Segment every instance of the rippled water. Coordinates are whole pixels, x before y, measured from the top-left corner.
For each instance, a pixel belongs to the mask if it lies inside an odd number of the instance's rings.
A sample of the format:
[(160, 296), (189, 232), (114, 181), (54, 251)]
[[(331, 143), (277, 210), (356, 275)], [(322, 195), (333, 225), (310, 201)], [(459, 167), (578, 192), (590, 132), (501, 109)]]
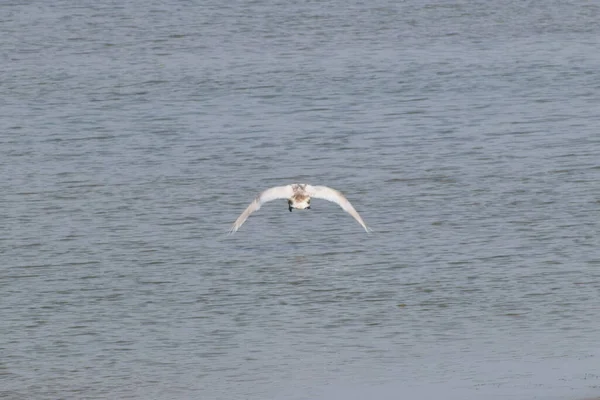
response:
[[(216, 2), (16, 2), (0, 4), (0, 106), (0, 219), (0, 398), (265, 399), (441, 398), (446, 399), (576, 399), (600, 394), (600, 159), (600, 5), (585, 1), (341, 2), (256, 1)], [(261, 189), (296, 182), (331, 185), (343, 191), (375, 232), (369, 235), (336, 205), (315, 199), (311, 211), (288, 212), (285, 200), (264, 205), (234, 236), (225, 235), (231, 223)]]

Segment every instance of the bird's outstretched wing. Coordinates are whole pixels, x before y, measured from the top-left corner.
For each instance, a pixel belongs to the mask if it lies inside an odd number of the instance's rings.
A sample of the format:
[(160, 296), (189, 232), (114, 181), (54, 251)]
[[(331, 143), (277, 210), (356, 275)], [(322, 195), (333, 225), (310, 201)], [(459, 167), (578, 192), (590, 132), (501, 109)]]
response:
[(293, 190), (291, 184), (286, 186), (282, 186), (270, 188), (260, 193), (241, 215), (237, 218), (229, 232), (232, 233), (236, 232), (251, 214), (256, 211), (259, 210), (262, 205), (267, 202), (278, 199), (289, 198), (293, 195)]
[(325, 186), (315, 186), (307, 185), (306, 190), (311, 197), (323, 199), (333, 202), (337, 204), (345, 211), (351, 215), (368, 233), (372, 231), (370, 228), (368, 228), (358, 213), (351, 204), (344, 196), (343, 194), (336, 190)]

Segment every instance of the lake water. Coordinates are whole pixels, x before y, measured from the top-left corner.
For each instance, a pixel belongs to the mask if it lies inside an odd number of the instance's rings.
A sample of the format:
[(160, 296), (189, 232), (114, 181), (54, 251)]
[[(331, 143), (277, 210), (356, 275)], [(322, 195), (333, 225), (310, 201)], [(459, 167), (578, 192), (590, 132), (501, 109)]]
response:
[[(0, 399), (326, 399), (579, 399), (600, 394), (600, 4), (590, 1), (274, 1), (204, 1), (54, 2), (14, 1), (0, 4), (0, 222)], [(230, 237), (226, 233), (237, 216), (261, 189), (296, 182), (329, 185), (343, 191), (375, 232), (369, 235), (335, 204), (314, 200), (312, 210), (288, 212), (285, 200), (268, 203)]]

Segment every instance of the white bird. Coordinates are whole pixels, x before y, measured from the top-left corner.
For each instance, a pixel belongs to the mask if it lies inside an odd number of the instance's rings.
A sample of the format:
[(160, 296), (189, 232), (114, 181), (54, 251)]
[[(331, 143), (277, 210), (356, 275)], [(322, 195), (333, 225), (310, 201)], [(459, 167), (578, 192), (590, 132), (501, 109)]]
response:
[(251, 214), (259, 209), (264, 203), (278, 199), (287, 199), (288, 203), (288, 208), (290, 212), (294, 209), (310, 209), (311, 197), (327, 200), (338, 204), (341, 208), (352, 216), (367, 232), (372, 231), (366, 225), (358, 213), (347, 199), (337, 190), (324, 186), (314, 186), (306, 184), (292, 184), (285, 186), (273, 187), (266, 190), (259, 194), (254, 200), (237, 219), (231, 228), (230, 233), (236, 232)]

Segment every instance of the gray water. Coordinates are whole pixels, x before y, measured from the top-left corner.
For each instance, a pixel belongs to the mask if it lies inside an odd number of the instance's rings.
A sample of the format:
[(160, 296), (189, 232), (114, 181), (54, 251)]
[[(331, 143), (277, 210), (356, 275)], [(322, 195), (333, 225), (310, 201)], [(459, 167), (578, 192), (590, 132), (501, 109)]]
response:
[[(579, 399), (600, 394), (600, 3), (589, 1), (332, 1), (138, 2), (13, 1), (0, 3), (0, 399), (498, 399)], [(375, 232), (369, 235), (335, 204), (314, 200), (312, 210), (288, 212), (285, 200), (265, 204), (233, 237), (226, 234), (232, 222), (262, 188), (297, 182), (328, 185), (343, 191)]]

